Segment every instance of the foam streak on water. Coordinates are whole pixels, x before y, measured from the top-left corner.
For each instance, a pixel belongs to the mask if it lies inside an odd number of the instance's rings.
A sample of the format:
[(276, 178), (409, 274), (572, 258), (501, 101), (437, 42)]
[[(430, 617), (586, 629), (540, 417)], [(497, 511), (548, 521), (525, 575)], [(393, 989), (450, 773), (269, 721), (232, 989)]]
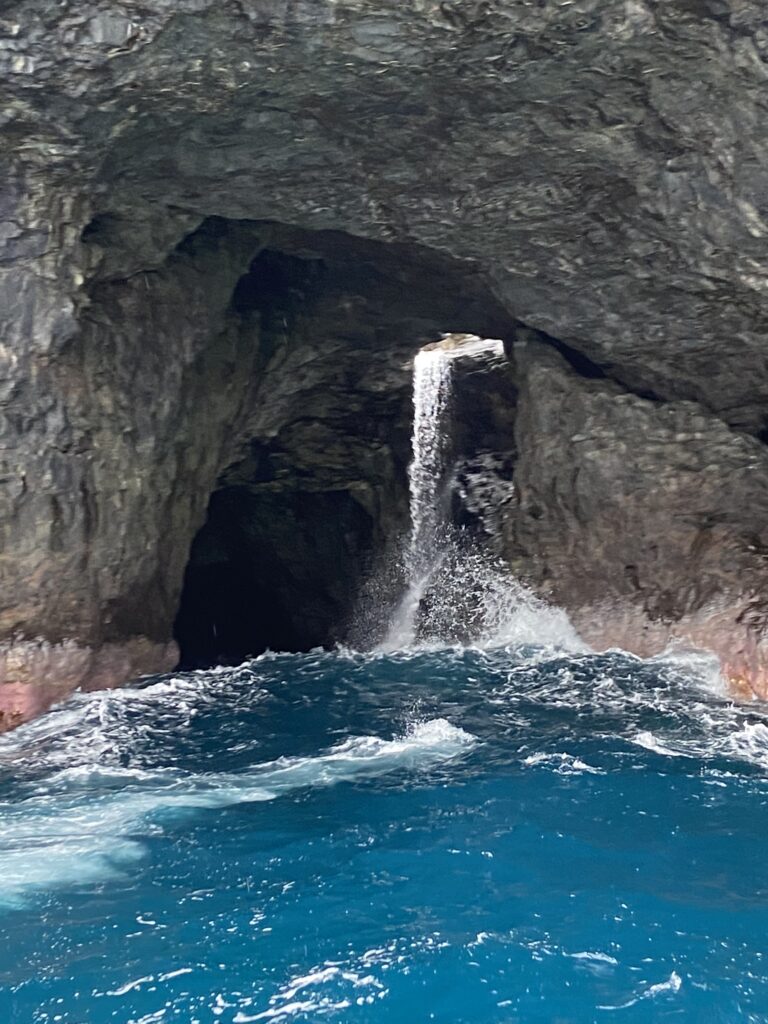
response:
[(241, 803), (268, 801), (295, 790), (376, 777), (397, 770), (414, 770), (457, 757), (472, 747), (475, 738), (441, 718), (412, 724), (403, 735), (389, 740), (374, 736), (354, 736), (312, 757), (283, 757), (240, 773), (213, 772), (197, 773), (161, 767), (150, 769), (85, 764), (58, 772), (20, 801), (0, 803), (0, 904), (16, 905), (29, 893), (66, 883), (90, 881), (113, 876), (121, 866), (136, 860), (143, 854), (138, 838), (155, 830), (162, 817), (204, 808), (219, 808)]

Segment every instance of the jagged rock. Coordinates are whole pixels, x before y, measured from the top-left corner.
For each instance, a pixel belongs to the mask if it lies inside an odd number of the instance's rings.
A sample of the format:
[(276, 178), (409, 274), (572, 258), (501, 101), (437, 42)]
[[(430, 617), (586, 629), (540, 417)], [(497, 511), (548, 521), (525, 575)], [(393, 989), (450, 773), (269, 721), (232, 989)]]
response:
[(515, 369), (504, 353), (490, 349), (470, 357), (459, 356), (452, 361), (453, 399), (450, 411), (452, 475), (452, 520), (477, 542), (499, 555), (504, 556), (503, 525), (508, 503), (515, 500), (514, 471), (517, 458), (514, 433), (518, 399)]
[(656, 654), (675, 639), (717, 651), (730, 677), (764, 692), (768, 683), (768, 595), (764, 589), (768, 548), (768, 450), (760, 440), (734, 431), (692, 402), (659, 402), (628, 393), (609, 380), (580, 377), (551, 346), (527, 339), (514, 350), (520, 388), (516, 433), (519, 458), (514, 472), (517, 501), (505, 517), (505, 556), (523, 577), (566, 607), (585, 640), (599, 647), (620, 646), (643, 655)]
[[(654, 517), (619, 516), (615, 545), (586, 544), (605, 561), (607, 579), (635, 564), (643, 595), (612, 582), (611, 598), (661, 622), (718, 598), (726, 624), (740, 617), (752, 644), (761, 641), (762, 616), (744, 612), (740, 594), (761, 594), (765, 580), (760, 544), (742, 545), (760, 518), (768, 375), (766, 328), (768, 141), (763, 114), (768, 38), (759, 0), (577, 0), (568, 4), (528, 4), (513, 0), (413, 0), (395, 5), (373, 0), (146, 0), (113, 2), (0, 2), (0, 72), (2, 76), (0, 211), (0, 638), (78, 644), (90, 656), (105, 645), (154, 644), (157, 668), (165, 663), (188, 554), (210, 496), (254, 439), (275, 477), (289, 481), (305, 470), (318, 492), (366, 484), (365, 456), (345, 458), (349, 434), (330, 405), (317, 411), (324, 374), (368, 357), (385, 393), (410, 349), (450, 329), (510, 338), (515, 319), (561, 345), (575, 371), (544, 374), (542, 387), (563, 377), (562, 405), (544, 424), (562, 474), (555, 497), (564, 503), (582, 450), (572, 446), (566, 425), (577, 407), (598, 405), (605, 431), (588, 468), (609, 466), (609, 438), (614, 435), (635, 469), (636, 489), (619, 473), (626, 494), (655, 494)], [(328, 356), (309, 385), (316, 431), (295, 426), (313, 360), (274, 351), (278, 306), (262, 339), (265, 295), (239, 309), (237, 286), (265, 248), (293, 259), (327, 260), (330, 231), (359, 271), (349, 298), (368, 296), (364, 345), (354, 315), (351, 344), (341, 317), (331, 329), (320, 317), (310, 349)], [(560, 596), (576, 609), (592, 601), (578, 586), (584, 559), (574, 561), (572, 586), (558, 544), (519, 521), (506, 526), (510, 549), (524, 575), (552, 589), (551, 563), (558, 562)], [(691, 527), (669, 530), (669, 582), (653, 586), (655, 531), (675, 519), (682, 492), (696, 498), (694, 519), (721, 555), (690, 554)], [(530, 386), (517, 435), (521, 492), (534, 485), (555, 494), (536, 468)], [(379, 334), (374, 324), (397, 289), (420, 308), (399, 312)], [(386, 456), (371, 492), (402, 473), (402, 456)], [(596, 510), (578, 520), (581, 539), (602, 521)], [(677, 444), (658, 441), (657, 423), (687, 439)], [(738, 468), (737, 500), (730, 497), (731, 459)], [(550, 528), (572, 522), (555, 507)], [(291, 310), (306, 306), (306, 296), (293, 293)], [(304, 315), (302, 352), (314, 313)], [(281, 394), (286, 406), (284, 421), (273, 411)]]

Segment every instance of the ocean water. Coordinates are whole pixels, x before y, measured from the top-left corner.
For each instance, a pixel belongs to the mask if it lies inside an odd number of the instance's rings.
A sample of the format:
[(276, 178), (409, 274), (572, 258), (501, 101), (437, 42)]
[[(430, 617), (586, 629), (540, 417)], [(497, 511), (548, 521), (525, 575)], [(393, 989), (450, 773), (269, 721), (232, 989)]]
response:
[(709, 661), (686, 656), (646, 662), (621, 654), (562, 653), (533, 648), (431, 650), (366, 656), (344, 652), (265, 656), (239, 668), (166, 676), (125, 690), (79, 695), (0, 741), (0, 1020), (5, 1024), (245, 1024), (249, 1022), (517, 1022), (768, 1022), (768, 714), (762, 705), (733, 705), (724, 694)]

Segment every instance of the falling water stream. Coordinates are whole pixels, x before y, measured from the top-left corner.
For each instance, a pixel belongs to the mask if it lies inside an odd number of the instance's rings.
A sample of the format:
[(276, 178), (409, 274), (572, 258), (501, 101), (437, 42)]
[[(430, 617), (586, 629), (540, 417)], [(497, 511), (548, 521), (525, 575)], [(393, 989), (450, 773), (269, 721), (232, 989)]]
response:
[(429, 581), (444, 555), (446, 518), (442, 490), (444, 478), (447, 442), (445, 418), (450, 405), (452, 380), (450, 351), (440, 345), (419, 350), (414, 360), (413, 377), (413, 407), (412, 458), (409, 468), (409, 485), (411, 532), (405, 556), (406, 589), (394, 613), (383, 648), (392, 651), (409, 647), (415, 642), (419, 607)]
[[(153, 677), (119, 690), (75, 695), (41, 718), (0, 739), (0, 1024), (513, 1024), (767, 1023), (768, 1019), (768, 893), (764, 856), (768, 829), (768, 713), (762, 705), (736, 706), (724, 691), (711, 658), (675, 655), (644, 661), (619, 651), (598, 654), (583, 649), (564, 615), (535, 600), (496, 565), (450, 546), (440, 497), (452, 357), (429, 350), (416, 360), (412, 524), (398, 651), (267, 654), (237, 667)], [(456, 642), (470, 617), (470, 642)]]
[(391, 617), (380, 651), (411, 649), (418, 644), (431, 646), (454, 642), (468, 642), (488, 646), (527, 641), (556, 643), (574, 650), (584, 648), (563, 611), (546, 604), (515, 579), (501, 560), (460, 538), (450, 522), (447, 486), (451, 457), (451, 412), (454, 384), (454, 364), (458, 358), (477, 359), (490, 354), (503, 356), (502, 340), (483, 339), (472, 336), (449, 336), (448, 341), (422, 348), (414, 358), (412, 456), (409, 468), (409, 488), (411, 529), (404, 558), (405, 589)]

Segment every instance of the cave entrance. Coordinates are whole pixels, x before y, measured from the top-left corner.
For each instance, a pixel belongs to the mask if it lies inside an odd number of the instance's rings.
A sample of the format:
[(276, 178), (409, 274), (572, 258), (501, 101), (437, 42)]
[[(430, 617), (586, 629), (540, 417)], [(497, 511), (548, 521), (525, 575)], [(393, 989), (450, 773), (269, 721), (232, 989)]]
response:
[(236, 664), (265, 650), (298, 651), (340, 642), (355, 595), (356, 586), (372, 544), (373, 524), (370, 516), (349, 491), (307, 492), (259, 492), (244, 485), (220, 489), (212, 495), (206, 523), (194, 540), (175, 631), (184, 667), (204, 667), (217, 664)]
[(375, 243), (332, 232), (306, 232), (270, 224), (265, 243), (233, 290), (227, 329), (240, 334), (240, 350), (258, 350), (257, 376), (244, 407), (229, 428), (233, 438), (224, 450), (223, 467), (209, 499), (206, 520), (192, 542), (174, 632), (185, 668), (238, 663), (267, 649), (293, 651), (329, 646), (346, 640), (362, 582), (381, 554), (397, 543), (409, 526), (407, 471), (412, 418), (411, 363), (417, 349), (457, 331), (499, 338), (511, 334), (511, 322), (470, 267), (412, 247)]

